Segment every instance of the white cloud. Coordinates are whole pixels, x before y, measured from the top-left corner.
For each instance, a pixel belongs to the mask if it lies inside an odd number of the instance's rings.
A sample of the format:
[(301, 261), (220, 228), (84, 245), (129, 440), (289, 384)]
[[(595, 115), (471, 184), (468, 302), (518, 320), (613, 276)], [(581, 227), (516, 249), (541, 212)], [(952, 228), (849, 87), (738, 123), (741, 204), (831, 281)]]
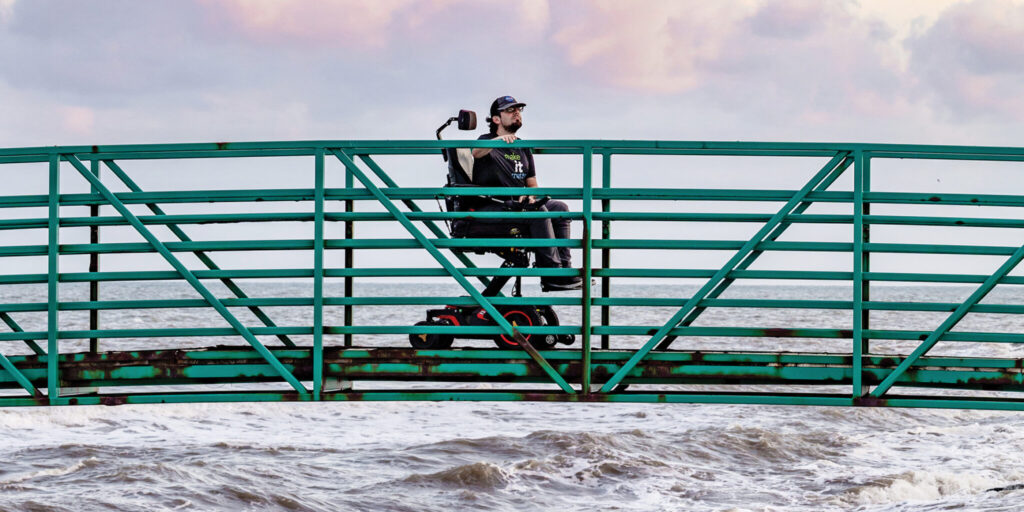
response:
[(215, 18), (225, 22), (227, 26), (249, 40), (278, 44), (324, 45), (357, 49), (378, 49), (451, 37), (456, 38), (481, 32), (492, 34), (497, 30), (511, 25), (524, 33), (535, 35), (545, 28), (549, 19), (548, 0), (526, 0), (511, 8), (497, 0), (377, 0), (370, 2), (359, 0), (320, 0), (316, 2), (301, 0), (199, 0), (200, 4)]
[[(462, 107), (484, 109), (496, 95), (513, 94), (531, 104), (529, 137), (839, 140), (1006, 144), (1019, 129), (1018, 73), (1012, 67), (1024, 58), (1010, 50), (1020, 47), (1014, 8), (1024, 0), (980, 3), (946, 0), (927, 2), (741, 0), (736, 2), (533, 0), (508, 4), (493, 0), (387, 1), (383, 2), (260, 0), (126, 2), (104, 11), (75, 0), (57, 4), (0, 0), (15, 13), (0, 29), (0, 104), (7, 119), (7, 142), (39, 143), (324, 138), (416, 138), (431, 133), (437, 120)], [(49, 23), (55, 5), (80, 24), (58, 28)], [(986, 121), (941, 113), (987, 113)]]
[(18, 0), (0, 0), (0, 23), (6, 22), (12, 17), (13, 13), (14, 6)]
[(822, 2), (814, 0), (779, 0), (775, 1), (719, 2), (676, 1), (644, 4), (644, 10), (625, 2), (587, 3), (582, 11), (560, 12), (564, 24), (553, 35), (554, 44), (564, 52), (567, 63), (592, 83), (608, 85), (626, 94), (654, 94), (674, 104), (704, 102), (761, 119), (793, 121), (809, 126), (834, 124), (852, 116), (893, 117), (905, 114), (907, 99), (898, 93), (904, 80), (894, 60), (885, 58), (891, 46), (892, 33), (879, 20), (859, 18), (848, 2)]
[(95, 122), (95, 112), (91, 108), (76, 106), (62, 108), (62, 127), (67, 131), (73, 134), (83, 136), (92, 136)]
[(1024, 121), (1024, 102), (1019, 93), (1024, 74), (1024, 3), (1005, 0), (978, 0), (958, 4), (945, 11), (930, 28), (909, 41), (911, 56), (909, 71), (919, 78), (919, 88), (944, 111), (952, 114), (958, 119), (982, 118)]
[(698, 85), (705, 64), (716, 61), (722, 51), (722, 45), (738, 27), (738, 22), (751, 12), (754, 2), (682, 2), (672, 1), (646, 2), (641, 9), (635, 4), (616, 1), (597, 1), (567, 8), (564, 3), (559, 22), (552, 39), (563, 50), (568, 63), (600, 81), (629, 89), (667, 93), (685, 91)]
[(235, 24), (247, 36), (268, 41), (289, 40), (298, 40), (316, 43), (338, 42), (374, 46), (384, 45), (390, 38), (390, 29), (396, 14), (409, 8), (412, 0), (379, 0), (372, 2), (356, 2), (340, 0), (326, 0), (315, 2), (292, 0), (228, 0), (224, 1), (202, 0), (202, 4)]

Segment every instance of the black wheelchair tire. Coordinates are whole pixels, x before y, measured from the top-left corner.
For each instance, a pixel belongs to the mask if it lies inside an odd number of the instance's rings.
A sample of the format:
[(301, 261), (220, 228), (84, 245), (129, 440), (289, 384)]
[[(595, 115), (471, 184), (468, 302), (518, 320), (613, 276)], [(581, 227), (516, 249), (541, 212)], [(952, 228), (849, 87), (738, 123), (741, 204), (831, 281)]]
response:
[[(423, 334), (409, 333), (409, 341), (413, 348), (420, 349), (446, 349), (452, 346), (454, 339), (453, 335), (433, 334)], [(436, 325), (445, 325), (433, 322), (422, 321), (415, 324), (415, 326)]]

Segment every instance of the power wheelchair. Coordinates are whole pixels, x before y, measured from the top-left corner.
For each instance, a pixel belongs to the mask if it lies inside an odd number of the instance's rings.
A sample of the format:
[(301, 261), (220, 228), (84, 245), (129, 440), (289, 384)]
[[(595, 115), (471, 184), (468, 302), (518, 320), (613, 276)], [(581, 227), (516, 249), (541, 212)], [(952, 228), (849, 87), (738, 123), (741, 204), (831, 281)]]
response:
[[(462, 306), (448, 305), (443, 308), (426, 310), (426, 320), (414, 324), (418, 326), (432, 325), (459, 326), (493, 326), (497, 325), (487, 312), (479, 306)], [(558, 326), (560, 320), (552, 307), (544, 305), (495, 306), (509, 323), (518, 326)], [(507, 223), (497, 224), (504, 229), (483, 230), (472, 219), (457, 219), (447, 224), (452, 238), (481, 238), (485, 237), (522, 238), (528, 229), (511, 219)], [(441, 349), (451, 347), (455, 339), (491, 339), (500, 348), (519, 348), (519, 343), (506, 334), (490, 335), (409, 334), (410, 345), (418, 349)], [(530, 203), (502, 200), (489, 196), (448, 195), (445, 199), (445, 210), (452, 212), (472, 211), (481, 204), (490, 203), (500, 204), (507, 211), (521, 211), (540, 208), (549, 198)], [(442, 154), (448, 164), (447, 187), (473, 187), (472, 178), (473, 157), (470, 149), (445, 148)], [(512, 247), (477, 247), (452, 249), (479, 254), (493, 253), (502, 258), (501, 268), (525, 268), (530, 266), (532, 253), (522, 248)], [(576, 340), (574, 335), (524, 334), (524, 338), (536, 349), (551, 349), (560, 344), (571, 345)], [(486, 297), (498, 296), (509, 281), (513, 281), (511, 297), (521, 297), (521, 276), (495, 276), (480, 294)], [(437, 137), (441, 141), (441, 132), (453, 122), (457, 121), (459, 130), (472, 130), (476, 128), (475, 112), (462, 110), (457, 117), (452, 117), (436, 131)]]

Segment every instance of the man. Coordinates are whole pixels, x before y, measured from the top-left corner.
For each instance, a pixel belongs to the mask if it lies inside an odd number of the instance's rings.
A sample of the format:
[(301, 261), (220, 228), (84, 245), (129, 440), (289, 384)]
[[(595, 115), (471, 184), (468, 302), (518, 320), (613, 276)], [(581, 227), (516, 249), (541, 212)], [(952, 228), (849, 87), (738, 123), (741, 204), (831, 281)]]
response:
[[(478, 148), (473, 150), (473, 183), (480, 186), (495, 187), (538, 187), (532, 151), (528, 149), (512, 148)], [(510, 96), (502, 96), (492, 102), (489, 120), (490, 132), (480, 136), (479, 140), (501, 139), (508, 144), (518, 139), (516, 133), (522, 126), (522, 116), (525, 105)], [(514, 222), (528, 227), (530, 238), (551, 238), (568, 239), (570, 235), (570, 220), (565, 218), (553, 219), (532, 219)], [(537, 267), (571, 268), (570, 252), (568, 247), (553, 248), (535, 248)], [(582, 279), (578, 276), (566, 277), (541, 277), (542, 291), (576, 290), (582, 288)], [(538, 210), (563, 212), (568, 211), (567, 205), (562, 201), (550, 200)], [(486, 205), (476, 210), (481, 211), (499, 211), (504, 207), (497, 205)], [(508, 224), (509, 220), (493, 219), (490, 224)], [(524, 196), (517, 199), (526, 202), (534, 203), (534, 197)], [(488, 223), (488, 219), (477, 222)], [(510, 200), (514, 198), (508, 197), (503, 199)]]

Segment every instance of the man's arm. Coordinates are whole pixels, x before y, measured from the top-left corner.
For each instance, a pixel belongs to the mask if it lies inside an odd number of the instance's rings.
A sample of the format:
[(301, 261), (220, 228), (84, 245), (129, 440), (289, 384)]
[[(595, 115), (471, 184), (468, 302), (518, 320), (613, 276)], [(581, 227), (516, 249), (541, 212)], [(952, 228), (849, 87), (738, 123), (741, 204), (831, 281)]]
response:
[[(485, 156), (491, 152), (492, 148), (475, 148), (472, 152), (472, 156), (476, 159), (481, 158)], [(490, 140), (502, 140), (508, 143), (512, 143), (518, 138), (513, 134), (502, 135)]]

